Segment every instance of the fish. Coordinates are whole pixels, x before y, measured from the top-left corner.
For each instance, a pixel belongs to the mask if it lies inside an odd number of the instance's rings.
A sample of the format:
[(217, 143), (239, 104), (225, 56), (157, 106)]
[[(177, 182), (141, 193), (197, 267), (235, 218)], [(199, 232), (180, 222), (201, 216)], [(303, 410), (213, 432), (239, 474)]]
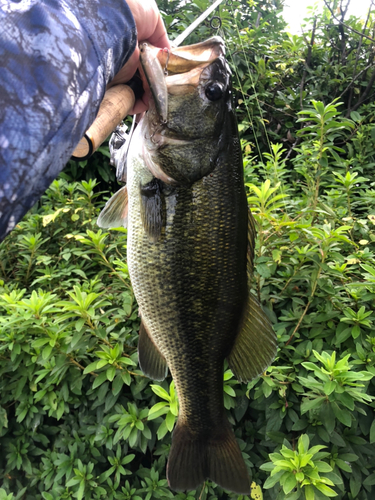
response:
[(167, 466), (167, 477), (170, 488), (176, 491), (193, 490), (206, 480), (211, 480), (227, 490), (240, 494), (250, 494), (249, 474), (239, 446), (226, 415), (223, 400), (223, 372), (225, 359), (238, 381), (247, 382), (262, 374), (274, 359), (277, 347), (276, 338), (272, 325), (251, 289), (256, 232), (254, 220), (248, 208), (244, 183), (241, 148), (232, 97), (231, 72), (225, 56), (224, 41), (219, 37), (214, 37), (199, 44), (172, 49), (170, 55), (151, 46), (140, 45), (144, 71), (151, 71), (147, 79), (153, 95), (149, 108), (134, 132), (127, 156), (127, 183), (106, 205), (98, 220), (99, 227), (107, 228), (120, 223), (127, 227), (127, 263), (141, 318), (138, 347), (139, 365), (146, 376), (158, 381), (164, 380), (169, 370), (174, 380), (179, 402), (179, 415), (173, 434)]

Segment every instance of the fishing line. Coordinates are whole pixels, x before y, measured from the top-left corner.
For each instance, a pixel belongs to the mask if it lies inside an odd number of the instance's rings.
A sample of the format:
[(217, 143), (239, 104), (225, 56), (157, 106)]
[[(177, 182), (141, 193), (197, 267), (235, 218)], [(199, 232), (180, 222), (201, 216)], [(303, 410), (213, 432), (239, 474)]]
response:
[[(228, 5), (231, 11), (232, 16), (234, 20), (237, 34), (239, 40), (246, 65), (251, 83), (251, 87), (253, 91), (260, 115), (269, 149), (271, 152), (271, 146), (267, 130), (264, 122), (263, 113), (262, 109), (259, 102), (258, 95), (252, 75), (250, 68), (249, 62), (247, 57), (244, 45), (241, 37), (236, 18), (235, 18), (233, 9), (231, 1)], [(253, 127), (253, 120), (251, 120), (249, 109), (241, 84), (240, 83), (241, 93), (242, 93), (246, 109), (248, 114), (249, 120)], [(260, 150), (258, 147), (258, 152), (261, 159), (263, 161), (262, 155)], [(237, 69), (236, 72), (237, 77), (239, 79)], [(232, 56), (232, 60), (234, 64), (234, 62)]]
[[(232, 7), (233, 2), (229, 0), (225, 3), (230, 9), (232, 17), (234, 21), (238, 38), (246, 65), (251, 84), (251, 87), (253, 91), (255, 100), (260, 114), (260, 120), (264, 128), (266, 140), (270, 154), (274, 156), (268, 132), (265, 123), (265, 121), (255, 85), (243, 42), (241, 36), (236, 18)], [(240, 77), (232, 54), (228, 51), (232, 60), (232, 64), (240, 89), (250, 125), (252, 127), (254, 134), (254, 139), (260, 160), (264, 164), (263, 156), (259, 146), (253, 119), (252, 119), (248, 103), (242, 86)], [(274, 169), (276, 181), (280, 183), (280, 193), (285, 196), (282, 200), (285, 211), (289, 216), (286, 204), (286, 188), (283, 179), (280, 178), (274, 161)], [(225, 32), (221, 28), (220, 33), (226, 43)], [(266, 171), (266, 179), (270, 176)], [(226, 45), (228, 47), (227, 42)]]
[[(248, 118), (248, 122), (251, 127), (255, 132), (254, 122), (251, 116), (247, 100), (242, 86), (241, 79), (238, 72), (234, 59), (231, 53), (229, 52), (234, 70), (243, 100), (246, 110)], [(262, 162), (263, 160), (262, 154), (261, 152), (256, 134), (254, 132), (254, 140), (256, 144), (257, 152)], [(220, 29), (220, 33), (225, 42), (226, 48), (227, 46), (226, 39), (224, 31)], [(247, 57), (243, 49), (243, 51), (245, 58)], [(237, 32), (238, 30), (237, 24), (236, 22)], [(250, 77), (251, 79), (251, 74)]]

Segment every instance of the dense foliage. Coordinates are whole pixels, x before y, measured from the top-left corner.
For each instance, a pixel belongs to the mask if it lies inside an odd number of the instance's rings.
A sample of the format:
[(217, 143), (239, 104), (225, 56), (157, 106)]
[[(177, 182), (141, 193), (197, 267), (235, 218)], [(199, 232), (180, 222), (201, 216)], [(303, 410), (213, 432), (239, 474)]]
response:
[[(345, 26), (338, 24), (328, 9), (313, 17), (303, 36), (291, 36), (281, 31), (282, 21), (277, 15), (279, 2), (262, 1), (257, 4), (232, 1), (219, 8), (233, 72), (249, 202), (259, 227), (253, 288), (274, 325), (279, 341), (279, 354), (270, 368), (260, 377), (247, 385), (238, 383), (226, 367), (224, 375), (225, 405), (254, 482), (251, 498), (309, 500), (331, 497), (346, 500), (375, 498), (375, 339), (373, 332), (375, 293), (375, 182), (373, 178), (375, 133), (373, 96), (375, 76), (373, 42), (360, 34), (373, 37), (374, 18), (370, 15), (366, 26), (355, 18), (345, 19)], [(176, 494), (167, 488), (165, 466), (179, 404), (170, 377), (160, 385), (144, 377), (137, 364), (138, 312), (130, 284), (126, 262), (126, 229), (103, 233), (94, 222), (115, 181), (104, 149), (85, 165), (70, 166), (0, 247), (0, 499), (54, 500), (71, 498), (135, 500), (172, 499), (245, 499), (207, 482), (200, 491)], [(160, 1), (170, 33), (182, 31), (208, 4), (207, 0), (199, 0), (177, 10), (178, 1)], [(209, 37), (210, 27), (205, 24), (192, 37), (192, 42)], [(329, 4), (336, 16), (340, 14), (332, 0)]]

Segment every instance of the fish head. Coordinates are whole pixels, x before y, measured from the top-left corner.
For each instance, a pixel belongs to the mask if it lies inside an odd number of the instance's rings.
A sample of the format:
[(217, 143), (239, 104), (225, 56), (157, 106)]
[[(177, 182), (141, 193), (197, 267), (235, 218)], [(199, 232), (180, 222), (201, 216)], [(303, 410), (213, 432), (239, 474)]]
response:
[[(228, 144), (232, 122), (228, 117), (232, 114), (230, 69), (225, 57), (224, 43), (220, 37), (214, 37), (202, 43), (165, 51), (155, 52), (159, 66), (154, 58), (153, 64), (143, 68), (159, 67), (147, 79), (152, 90), (153, 100), (146, 115), (143, 130), (144, 139), (145, 161), (154, 176), (170, 184), (190, 185), (214, 170), (218, 156)], [(161, 78), (160, 68), (162, 68), (163, 78)], [(162, 96), (160, 103), (157, 96)]]

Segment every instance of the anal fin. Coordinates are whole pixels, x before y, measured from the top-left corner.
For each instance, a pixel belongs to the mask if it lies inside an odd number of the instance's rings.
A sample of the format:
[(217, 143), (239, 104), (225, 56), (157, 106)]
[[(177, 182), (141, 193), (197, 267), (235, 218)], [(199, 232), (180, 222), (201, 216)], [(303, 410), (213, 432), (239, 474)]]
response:
[(146, 376), (154, 380), (160, 381), (164, 380), (167, 374), (168, 368), (165, 358), (162, 355), (155, 344), (150, 337), (148, 332), (142, 320), (139, 332), (138, 349), (138, 355), (140, 368)]
[(231, 352), (227, 359), (229, 366), (238, 380), (243, 382), (247, 382), (253, 379), (262, 373), (272, 362), (276, 355), (277, 349), (277, 339), (271, 323), (263, 311), (261, 305), (250, 292), (245, 309), (241, 327)]

